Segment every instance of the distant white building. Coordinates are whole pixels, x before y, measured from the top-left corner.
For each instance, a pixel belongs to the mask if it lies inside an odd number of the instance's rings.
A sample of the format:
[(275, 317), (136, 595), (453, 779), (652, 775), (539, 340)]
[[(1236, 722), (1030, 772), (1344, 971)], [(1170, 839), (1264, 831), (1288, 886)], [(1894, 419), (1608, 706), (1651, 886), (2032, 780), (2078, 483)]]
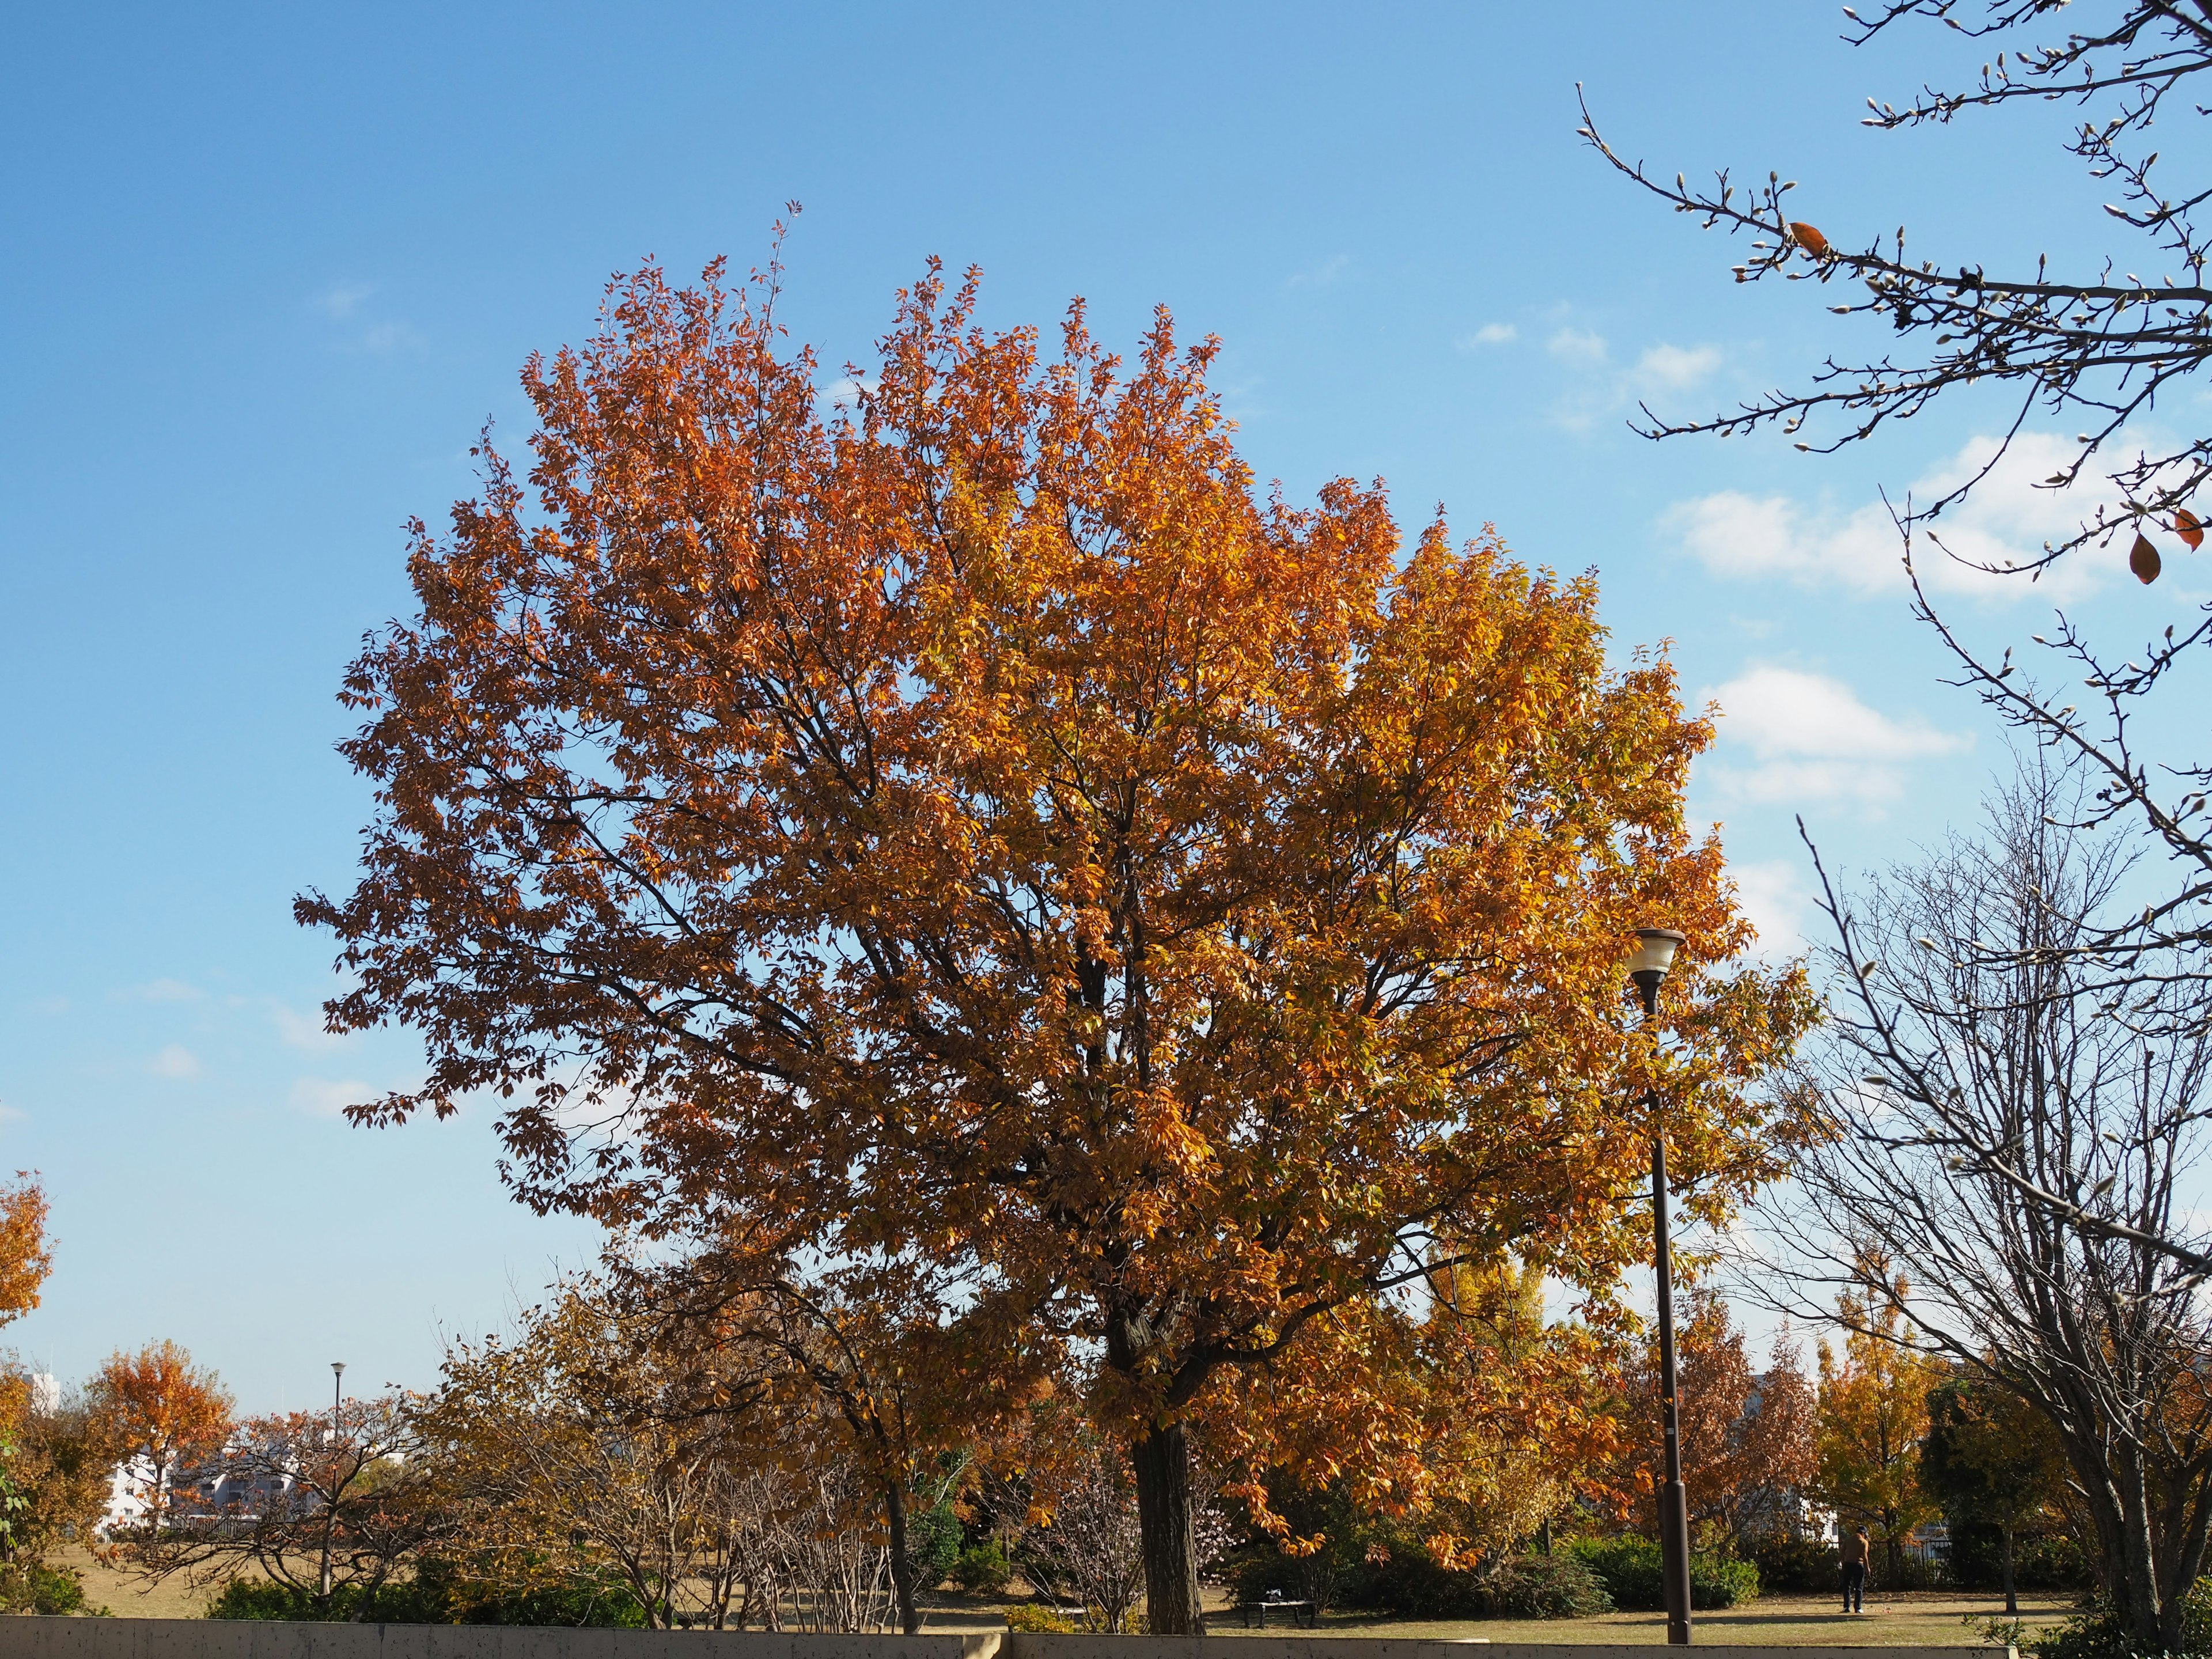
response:
[[(251, 1520), (269, 1495), (288, 1490), (294, 1482), (289, 1475), (270, 1474), (257, 1475), (224, 1472), (219, 1467), (204, 1471), (171, 1468), (161, 1485), (171, 1510), (184, 1503), (194, 1512), (204, 1514), (209, 1508)], [(155, 1469), (151, 1459), (138, 1454), (112, 1471), (110, 1497), (95, 1530), (103, 1539), (143, 1523), (155, 1486)]]
[(29, 1378), (30, 1409), (34, 1414), (49, 1415), (59, 1411), (61, 1401), (61, 1389), (58, 1380), (52, 1372), (37, 1372)]

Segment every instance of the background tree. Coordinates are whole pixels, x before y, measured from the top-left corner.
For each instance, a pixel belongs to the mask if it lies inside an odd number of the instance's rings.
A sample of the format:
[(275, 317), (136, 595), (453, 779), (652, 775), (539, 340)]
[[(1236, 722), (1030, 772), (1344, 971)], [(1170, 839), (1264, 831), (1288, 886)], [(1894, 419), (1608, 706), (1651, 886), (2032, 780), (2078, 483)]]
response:
[(1983, 1521), (2001, 1529), (2002, 1584), (2007, 1614), (2019, 1613), (2014, 1569), (2014, 1540), (2019, 1531), (2054, 1517), (2063, 1502), (2065, 1451), (2049, 1422), (2014, 1394), (1973, 1378), (1952, 1376), (1937, 1386), (1929, 1397), (1929, 1431), (1922, 1444), (1919, 1474), (1922, 1485), (1942, 1506), (1948, 1518)]
[[(2197, 1276), (2165, 1247), (2205, 1148), (2201, 1104), (2212, 1047), (2188, 973), (2154, 974), (2139, 999), (2114, 1004), (2084, 940), (2133, 903), (2125, 844), (2072, 827), (2075, 781), (2033, 757), (2025, 774), (1992, 802), (1981, 835), (1956, 834), (1921, 863), (1893, 868), (1846, 902), (1830, 886), (1825, 900), (1838, 944), (1826, 954), (1837, 994), (1826, 1037), (1807, 1057), (1806, 1089), (1834, 1133), (1804, 1149), (1793, 1182), (1796, 1206), (1769, 1212), (1772, 1292), (1802, 1307), (1814, 1287), (1844, 1285), (1858, 1300), (1851, 1320), (1869, 1336), (1898, 1320), (1961, 1372), (2013, 1391), (2048, 1420), (2063, 1444), (2104, 1583), (2129, 1638), (2146, 1651), (2175, 1645), (2212, 1522), (2212, 1404), (2203, 1388), (2209, 1331)], [(1910, 1300), (1869, 1261), (1911, 1279)], [(1980, 1153), (2002, 1147), (2007, 1170)]]
[(1886, 1551), (1890, 1586), (1902, 1587), (1904, 1549), (1913, 1530), (1941, 1512), (1919, 1479), (1920, 1452), (1928, 1428), (1928, 1395), (1945, 1372), (1942, 1360), (1911, 1346), (1902, 1313), (1911, 1289), (1903, 1278), (1891, 1278), (1876, 1260), (1863, 1270), (1881, 1288), (1878, 1302), (1846, 1292), (1837, 1313), (1846, 1331), (1840, 1358), (1824, 1342), (1819, 1364), (1818, 1494), (1849, 1524), (1864, 1524)]
[[(1986, 482), (2008, 447), (2039, 416), (2075, 433), (2076, 453), (2040, 485), (2063, 490), (2101, 471), (2078, 531), (1996, 569), (2033, 581), (2053, 562), (2124, 540), (2130, 569), (2148, 584), (2171, 556), (2197, 553), (2212, 513), (2201, 497), (2212, 469), (2212, 437), (2191, 433), (2194, 380), (2212, 349), (2212, 289), (2205, 283), (2207, 191), (2196, 180), (2155, 184), (2149, 130), (2160, 117), (2203, 118), (2212, 105), (2193, 78), (2212, 64), (2212, 12), (2166, 0), (1882, 0), (1862, 15), (1845, 9), (1854, 44), (1938, 21), (1966, 46), (1946, 88), (1929, 83), (1900, 106), (1869, 99), (1869, 126), (1895, 131), (2065, 99), (2081, 112), (2068, 145), (2094, 178), (2118, 192), (2105, 210), (2142, 239), (2134, 252), (2105, 256), (2094, 272), (2054, 273), (2047, 264), (1992, 275), (1968, 249), (1908, 258), (1904, 229), (1869, 240), (1792, 218), (1781, 173), (1741, 191), (1722, 173), (1711, 190), (1654, 179), (1613, 151), (1587, 121), (1583, 133), (1615, 167), (1705, 225), (1755, 236), (1737, 281), (1783, 280), (1857, 285), (1832, 311), (1882, 325), (1881, 354), (1824, 363), (1806, 390), (1778, 392), (1706, 421), (1672, 422), (1645, 413), (1648, 436), (1807, 428), (1798, 448), (1839, 448), (1948, 396), (2002, 397), (2000, 447), (1950, 491), (1901, 514), (1909, 568), (1915, 529), (1944, 556), (1940, 516)], [(2118, 1006), (2160, 1000), (2177, 972), (2196, 981), (2195, 1018), (2212, 986), (2212, 767), (2187, 734), (2203, 730), (2186, 684), (2173, 687), (2175, 751), (2155, 753), (2138, 721), (2160, 689), (2212, 651), (2212, 605), (2133, 650), (2100, 647), (2062, 612), (2050, 633), (2033, 635), (2054, 672), (2039, 680), (2002, 655), (1976, 651), (1939, 616), (1915, 579), (1915, 613), (1936, 629), (1966, 684), (2002, 720), (2091, 780), (2074, 805), (2083, 828), (2128, 823), (2165, 862), (2166, 875), (2068, 938), (2094, 994)], [(2125, 1223), (2041, 1182), (2009, 1142), (1967, 1148), (1974, 1169), (2011, 1184), (2020, 1197), (2101, 1237)], [(2176, 1212), (2148, 1242), (2197, 1273), (2212, 1273), (2212, 1243), (2198, 1215)], [(2167, 167), (2201, 166), (2190, 147), (2170, 144)], [(1960, 1121), (1945, 1126), (1954, 1143), (1969, 1139)]]
[(618, 1574), (657, 1629), (699, 1618), (717, 1628), (766, 1604), (771, 1620), (778, 1571), (763, 1533), (811, 1501), (794, 1484), (775, 1479), (788, 1463), (825, 1466), (818, 1410), (785, 1413), (767, 1441), (751, 1437), (769, 1392), (759, 1375), (734, 1370), (729, 1351), (670, 1344), (602, 1283), (581, 1277), (562, 1282), (548, 1302), (525, 1313), (514, 1340), (451, 1346), (439, 1389), (423, 1407), (419, 1424), (459, 1510), (459, 1545), (504, 1585), (556, 1584), (603, 1570)]
[(82, 1398), (42, 1399), (29, 1374), (9, 1360), (0, 1364), (0, 1611), (55, 1613), (77, 1611), (83, 1604), (81, 1575), (74, 1564), (60, 1558), (61, 1551), (88, 1545), (109, 1497), (112, 1459)]
[(1145, 1559), (1133, 1480), (1126, 1462), (1094, 1430), (1084, 1430), (1031, 1523), (1029, 1538), (1030, 1558), (1042, 1562), (1054, 1593), (1072, 1593), (1085, 1605), (1097, 1627), (1112, 1634), (1124, 1632), (1145, 1584)]
[(1621, 1021), (1619, 964), (1630, 929), (1662, 920), (1691, 937), (1665, 1010), (1673, 1165), (1710, 1214), (1775, 1170), (1789, 1135), (1756, 1087), (1808, 1018), (1800, 981), (1725, 967), (1748, 939), (1713, 844), (1689, 838), (1680, 792), (1708, 727), (1683, 714), (1662, 660), (1609, 672), (1594, 586), (1520, 566), (1492, 537), (1455, 549), (1440, 521), (1403, 553), (1382, 491), (1332, 483), (1310, 510), (1259, 497), (1205, 380), (1215, 346), (1180, 352), (1164, 313), (1127, 372), (1071, 315), (1052, 362), (1030, 331), (976, 330), (974, 283), (948, 299), (934, 273), (908, 294), (851, 409), (825, 415), (809, 354), (781, 352), (769, 274), (758, 306), (721, 289), (718, 265), (701, 289), (678, 293), (651, 267), (616, 284), (600, 334), (524, 375), (539, 420), (529, 491), (487, 447), (485, 491), (412, 554), (418, 615), (368, 643), (346, 685), (369, 722), (343, 750), (379, 791), (359, 884), (343, 902), (304, 896), (300, 919), (333, 930), (359, 988), (328, 1006), (332, 1029), (414, 1025), (432, 1058), (426, 1085), (356, 1111), (380, 1124), (495, 1090), (520, 1195), (704, 1241), (730, 1217), (784, 1229), (830, 1261), (926, 1256), (963, 1290), (943, 1316), (975, 1378), (1028, 1363), (1036, 1343), (1080, 1339), (1105, 1352), (1091, 1413), (1129, 1446), (1146, 1542), (1151, 1629), (1200, 1629), (1187, 1421), (1224, 1378), (1289, 1356), (1317, 1319), (1421, 1278), (1437, 1237), (1491, 1251), (1535, 1237), (1596, 1286), (1640, 1249), (1632, 1214), (1614, 1203), (1647, 1156), (1615, 1103), (1644, 1085), (1652, 1048)]
[[(1804, 1371), (1799, 1351), (1785, 1334), (1778, 1338), (1766, 1370), (1753, 1368), (1745, 1337), (1725, 1300), (1713, 1291), (1693, 1291), (1683, 1304), (1686, 1317), (1678, 1329), (1682, 1454), (1692, 1525), (1717, 1546), (1739, 1548), (1787, 1526), (1794, 1505), (1814, 1488), (1820, 1471), (1819, 1416), (1814, 1385)], [(1653, 1503), (1663, 1474), (1659, 1449), (1655, 1352), (1647, 1348), (1626, 1382), (1625, 1399), (1638, 1426), (1628, 1437), (1641, 1503)], [(1653, 1525), (1653, 1511), (1644, 1510), (1644, 1523)]]
[(118, 1461), (144, 1460), (143, 1542), (159, 1545), (176, 1480), (183, 1469), (216, 1457), (231, 1428), (234, 1401), (213, 1370), (195, 1365), (186, 1350), (166, 1338), (131, 1354), (119, 1350), (111, 1355), (87, 1387), (87, 1400), (104, 1440)]
[(830, 1428), (845, 1432), (844, 1459), (866, 1474), (879, 1493), (901, 1629), (910, 1635), (922, 1628), (917, 1595), (943, 1578), (951, 1562), (936, 1559), (941, 1545), (957, 1551), (957, 1523), (948, 1503), (947, 1462), (964, 1467), (963, 1447), (1046, 1383), (1043, 1356), (1025, 1368), (1005, 1348), (1001, 1365), (981, 1376), (963, 1374), (958, 1345), (949, 1340), (939, 1315), (958, 1297), (926, 1259), (848, 1263), (805, 1274), (789, 1252), (763, 1251), (757, 1238), (738, 1234), (691, 1258), (625, 1273), (624, 1286), (659, 1340), (695, 1346), (708, 1342), (746, 1369), (757, 1389), (818, 1402)]
[(52, 1266), (52, 1244), (46, 1233), (50, 1206), (38, 1177), (31, 1172), (18, 1170), (15, 1185), (0, 1188), (0, 1323), (6, 1322), (39, 1306), (40, 1289)]
[(414, 1423), (415, 1401), (395, 1392), (322, 1410), (257, 1416), (233, 1425), (218, 1446), (188, 1459), (175, 1486), (165, 1525), (129, 1541), (126, 1553), (143, 1572), (156, 1579), (180, 1574), (193, 1582), (229, 1578), (247, 1565), (286, 1590), (314, 1620), (376, 1618), (379, 1593), (405, 1577), (425, 1556), (459, 1532), (449, 1488), (441, 1486)]

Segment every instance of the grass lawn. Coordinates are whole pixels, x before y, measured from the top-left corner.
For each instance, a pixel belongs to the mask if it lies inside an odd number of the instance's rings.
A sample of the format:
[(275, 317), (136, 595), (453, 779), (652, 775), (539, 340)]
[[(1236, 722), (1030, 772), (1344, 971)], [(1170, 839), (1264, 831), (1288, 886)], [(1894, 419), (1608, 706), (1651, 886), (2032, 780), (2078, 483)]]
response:
[[(2000, 1616), (2001, 1598), (1988, 1594), (1909, 1592), (1869, 1595), (1865, 1615), (1844, 1615), (1834, 1595), (1767, 1595), (1745, 1607), (1695, 1615), (1695, 1640), (1699, 1646), (1765, 1645), (1966, 1646), (1978, 1644), (1980, 1621)], [(1316, 1634), (1349, 1638), (1398, 1638), (1500, 1643), (1664, 1644), (1664, 1616), (1656, 1613), (1619, 1613), (1578, 1620), (1424, 1621), (1360, 1613), (1334, 1614), (1322, 1620)], [(211, 1587), (188, 1588), (180, 1577), (150, 1588), (139, 1577), (74, 1554), (68, 1560), (82, 1572), (88, 1601), (123, 1618), (179, 1619), (201, 1617)], [(1004, 1628), (1002, 1602), (939, 1592), (925, 1597), (925, 1628), (937, 1632)], [(2022, 1620), (2030, 1630), (2062, 1621), (2075, 1610), (2072, 1597), (2039, 1594), (2021, 1596)], [(1212, 1630), (1226, 1638), (1247, 1633), (1218, 1591), (1209, 1596)], [(1279, 1621), (1267, 1632), (1283, 1632)]]
[[(1844, 1615), (1836, 1595), (1769, 1594), (1744, 1607), (1694, 1615), (1694, 1640), (1698, 1645), (1978, 1646), (1984, 1620), (2002, 1617), (2002, 1597), (1990, 1594), (1936, 1591), (1869, 1595), (1864, 1615)], [(1335, 1613), (1322, 1619), (1316, 1634), (1348, 1638), (1389, 1638), (1555, 1644), (1665, 1644), (1665, 1620), (1659, 1613), (1618, 1613), (1577, 1620), (1416, 1620), (1362, 1613)], [(987, 1601), (941, 1594), (927, 1597), (927, 1628), (945, 1632), (1000, 1627), (996, 1608)], [(2065, 1620), (2076, 1608), (2072, 1596), (2035, 1593), (2021, 1597), (2022, 1623), (2031, 1631)], [(1210, 1630), (1224, 1638), (1249, 1634), (1218, 1591), (1209, 1597)], [(1267, 1626), (1268, 1635), (1285, 1633), (1279, 1620)]]

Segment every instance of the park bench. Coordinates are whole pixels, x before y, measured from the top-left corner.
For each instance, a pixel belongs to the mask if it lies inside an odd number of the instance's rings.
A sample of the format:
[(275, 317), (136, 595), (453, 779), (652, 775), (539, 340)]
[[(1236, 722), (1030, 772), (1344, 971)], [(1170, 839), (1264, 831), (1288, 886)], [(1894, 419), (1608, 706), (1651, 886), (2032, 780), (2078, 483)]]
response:
[(1243, 1616), (1245, 1627), (1266, 1628), (1267, 1614), (1271, 1612), (1286, 1613), (1291, 1624), (1314, 1627), (1317, 1620), (1317, 1609), (1311, 1601), (1290, 1600), (1272, 1593), (1259, 1600), (1238, 1603), (1238, 1611)]

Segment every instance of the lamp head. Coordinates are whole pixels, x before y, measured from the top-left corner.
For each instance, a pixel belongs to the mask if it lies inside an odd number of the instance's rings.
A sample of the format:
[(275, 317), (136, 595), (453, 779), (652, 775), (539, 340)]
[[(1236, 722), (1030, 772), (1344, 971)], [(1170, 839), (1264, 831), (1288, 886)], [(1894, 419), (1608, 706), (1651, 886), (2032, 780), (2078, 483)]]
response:
[(345, 1368), (345, 1362), (340, 1361), (338, 1362), (331, 1362), (331, 1369), (335, 1374), (341, 1376)]
[(1685, 934), (1670, 929), (1648, 927), (1637, 930), (1638, 947), (1631, 961), (1629, 976), (1641, 994), (1647, 1013), (1656, 1012), (1657, 992), (1668, 975), (1679, 947), (1685, 940)]

